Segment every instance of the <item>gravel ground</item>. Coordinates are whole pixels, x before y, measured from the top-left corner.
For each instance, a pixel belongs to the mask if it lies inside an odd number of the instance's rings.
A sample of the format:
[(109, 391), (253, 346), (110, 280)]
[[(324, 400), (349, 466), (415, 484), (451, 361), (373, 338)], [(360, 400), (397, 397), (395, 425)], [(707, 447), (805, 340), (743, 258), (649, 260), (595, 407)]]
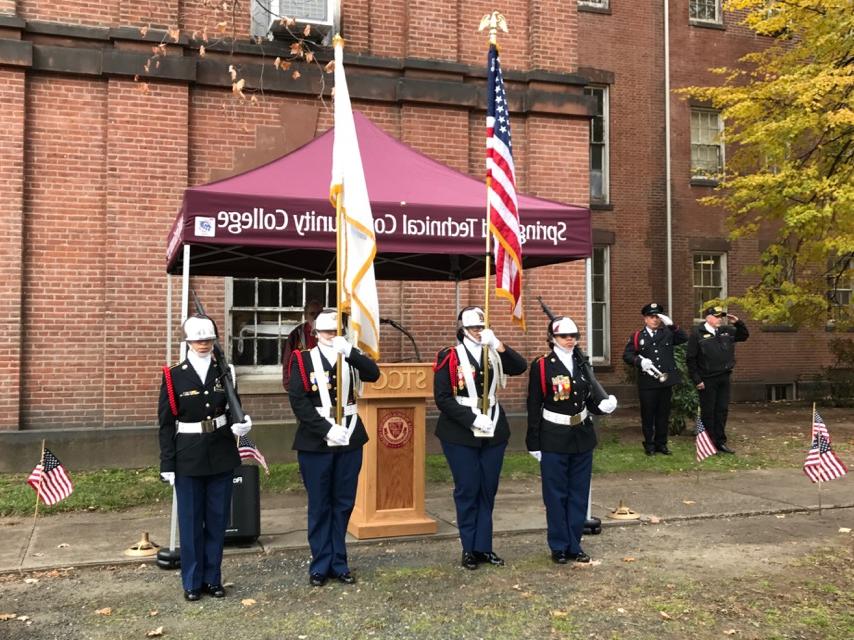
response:
[(723, 638), (850, 640), (854, 635), (854, 536), (843, 529), (854, 527), (854, 509), (837, 509), (815, 514), (703, 520), (610, 528), (585, 540), (585, 548), (594, 558), (592, 565), (554, 565), (546, 554), (544, 534), (506, 535), (496, 539), (495, 549), (508, 560), (505, 568), (481, 567), (472, 573), (458, 567), (459, 543), (446, 540), (394, 541), (361, 546), (352, 553), (350, 565), (359, 582), (351, 587), (332, 582), (321, 588), (308, 587), (306, 552), (228, 557), (223, 568), (229, 597), (187, 604), (182, 598), (178, 573), (157, 569), (153, 564), (64, 570), (0, 577), (0, 613), (17, 615), (0, 623), (0, 637), (7, 639), (119, 639), (154, 637), (213, 640), (359, 638), (608, 638)]

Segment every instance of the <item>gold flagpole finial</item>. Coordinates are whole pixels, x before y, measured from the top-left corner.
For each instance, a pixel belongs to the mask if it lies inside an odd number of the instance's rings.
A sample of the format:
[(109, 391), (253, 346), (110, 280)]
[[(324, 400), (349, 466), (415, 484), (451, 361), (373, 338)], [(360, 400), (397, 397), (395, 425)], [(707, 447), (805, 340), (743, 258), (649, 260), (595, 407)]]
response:
[(340, 34), (336, 34), (333, 38), (332, 43), (334, 48), (340, 44), (342, 47), (346, 45), (346, 41)]
[(487, 28), (489, 28), (489, 40), (491, 44), (497, 44), (497, 33), (498, 29), (506, 33), (508, 32), (507, 22), (504, 16), (497, 11), (493, 11), (491, 14), (487, 14), (482, 17), (478, 30), (483, 31)]

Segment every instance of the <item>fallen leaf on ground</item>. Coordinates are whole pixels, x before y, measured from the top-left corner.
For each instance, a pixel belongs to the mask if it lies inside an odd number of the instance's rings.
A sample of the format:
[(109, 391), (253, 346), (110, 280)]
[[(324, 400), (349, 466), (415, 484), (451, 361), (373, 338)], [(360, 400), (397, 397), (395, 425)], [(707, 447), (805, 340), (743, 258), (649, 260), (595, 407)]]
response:
[(602, 561), (600, 560), (594, 560), (589, 563), (592, 566), (598, 566), (602, 564)]
[(775, 518), (776, 517), (778, 519), (784, 519), (786, 517), (785, 514), (776, 514)]
[(683, 500), (683, 504), (687, 505), (691, 505), (696, 503), (695, 501), (691, 500)]
[(729, 630), (725, 630), (722, 632), (726, 635), (732, 635), (736, 634), (737, 631), (734, 629), (727, 629)]
[(650, 516), (649, 518), (649, 522), (652, 524), (657, 524), (661, 521), (659, 517), (655, 516)]
[(158, 611), (156, 610), (150, 610), (148, 615), (151, 617), (157, 616), (158, 615)]
[(40, 581), (36, 578), (25, 578), (24, 581), (27, 584), (34, 584), (39, 582)]
[(68, 543), (63, 542), (56, 546), (60, 549), (65, 548), (71, 547), (70, 546), (70, 544)]
[(109, 607), (105, 607), (95, 611), (96, 615), (110, 616), (113, 610)]
[(245, 607), (250, 607), (256, 604), (256, 600), (255, 600), (251, 598), (241, 599), (241, 604)]
[(636, 562), (636, 558), (628, 556), (627, 557), (623, 557), (622, 561), (628, 563), (632, 562)]
[(621, 607), (617, 609), (617, 612), (622, 614), (626, 613), (626, 610), (623, 608)]
[(662, 619), (667, 620), (671, 620), (672, 618), (667, 612), (663, 611), (659, 611), (659, 613)]
[(554, 610), (551, 613), (552, 617), (557, 618), (564, 618), (568, 616), (568, 614), (566, 611)]
[(838, 531), (840, 533), (851, 533), (852, 529), (847, 527), (840, 527)]
[(20, 621), (25, 622), (30, 620), (30, 617), (25, 615), (21, 615), (16, 617), (16, 620)]
[(0, 613), (0, 621), (5, 621), (14, 619), (18, 616), (14, 613)]
[(153, 630), (149, 631), (146, 633), (146, 637), (155, 637), (162, 636), (163, 634), (163, 626), (160, 626)]

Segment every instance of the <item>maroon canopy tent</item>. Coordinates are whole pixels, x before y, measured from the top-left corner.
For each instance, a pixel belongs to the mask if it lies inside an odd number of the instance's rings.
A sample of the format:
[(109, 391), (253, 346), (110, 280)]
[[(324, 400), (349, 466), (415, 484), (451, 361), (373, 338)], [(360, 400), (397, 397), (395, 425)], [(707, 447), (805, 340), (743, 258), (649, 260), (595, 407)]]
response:
[[(167, 272), (182, 273), (184, 260), (192, 253), (189, 274), (250, 277), (335, 278), (335, 211), (328, 199), (331, 171), (333, 132), (332, 128), (304, 146), (272, 162), (236, 176), (186, 190), (182, 207), (170, 231), (167, 250)], [(354, 116), (377, 235), (376, 278), (399, 280), (458, 280), (483, 276), (484, 224), (486, 193), (484, 181), (461, 173), (431, 159), (386, 134), (358, 111)], [(588, 209), (519, 194), (519, 205), (523, 236), (523, 267), (528, 268), (590, 257), (592, 250), (591, 218)]]

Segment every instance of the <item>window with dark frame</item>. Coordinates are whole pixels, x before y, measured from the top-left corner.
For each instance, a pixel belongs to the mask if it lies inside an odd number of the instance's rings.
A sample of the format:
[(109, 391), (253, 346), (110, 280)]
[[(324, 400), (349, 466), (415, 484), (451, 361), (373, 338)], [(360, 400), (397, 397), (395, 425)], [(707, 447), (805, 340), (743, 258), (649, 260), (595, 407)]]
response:
[(590, 200), (597, 203), (609, 203), (609, 122), (608, 88), (599, 86), (589, 86), (584, 89), (585, 95), (592, 96), (596, 99), (596, 113), (590, 122), (589, 145), (590, 160), (589, 165)]
[(710, 300), (727, 298), (726, 283), (726, 253), (698, 252), (693, 254), (693, 310), (695, 321), (703, 321), (702, 310)]
[(308, 301), (317, 300), (325, 307), (335, 305), (336, 287), (334, 280), (296, 280), (253, 278), (234, 278), (232, 282), (231, 305), (229, 312), (229, 329), (230, 361), (236, 366), (249, 367), (280, 366), (283, 343), (291, 330), (303, 321), (303, 311)]
[(592, 260), (592, 316), (590, 336), (590, 351), (594, 362), (605, 364), (610, 363), (611, 342), (610, 337), (610, 246), (594, 246)]

